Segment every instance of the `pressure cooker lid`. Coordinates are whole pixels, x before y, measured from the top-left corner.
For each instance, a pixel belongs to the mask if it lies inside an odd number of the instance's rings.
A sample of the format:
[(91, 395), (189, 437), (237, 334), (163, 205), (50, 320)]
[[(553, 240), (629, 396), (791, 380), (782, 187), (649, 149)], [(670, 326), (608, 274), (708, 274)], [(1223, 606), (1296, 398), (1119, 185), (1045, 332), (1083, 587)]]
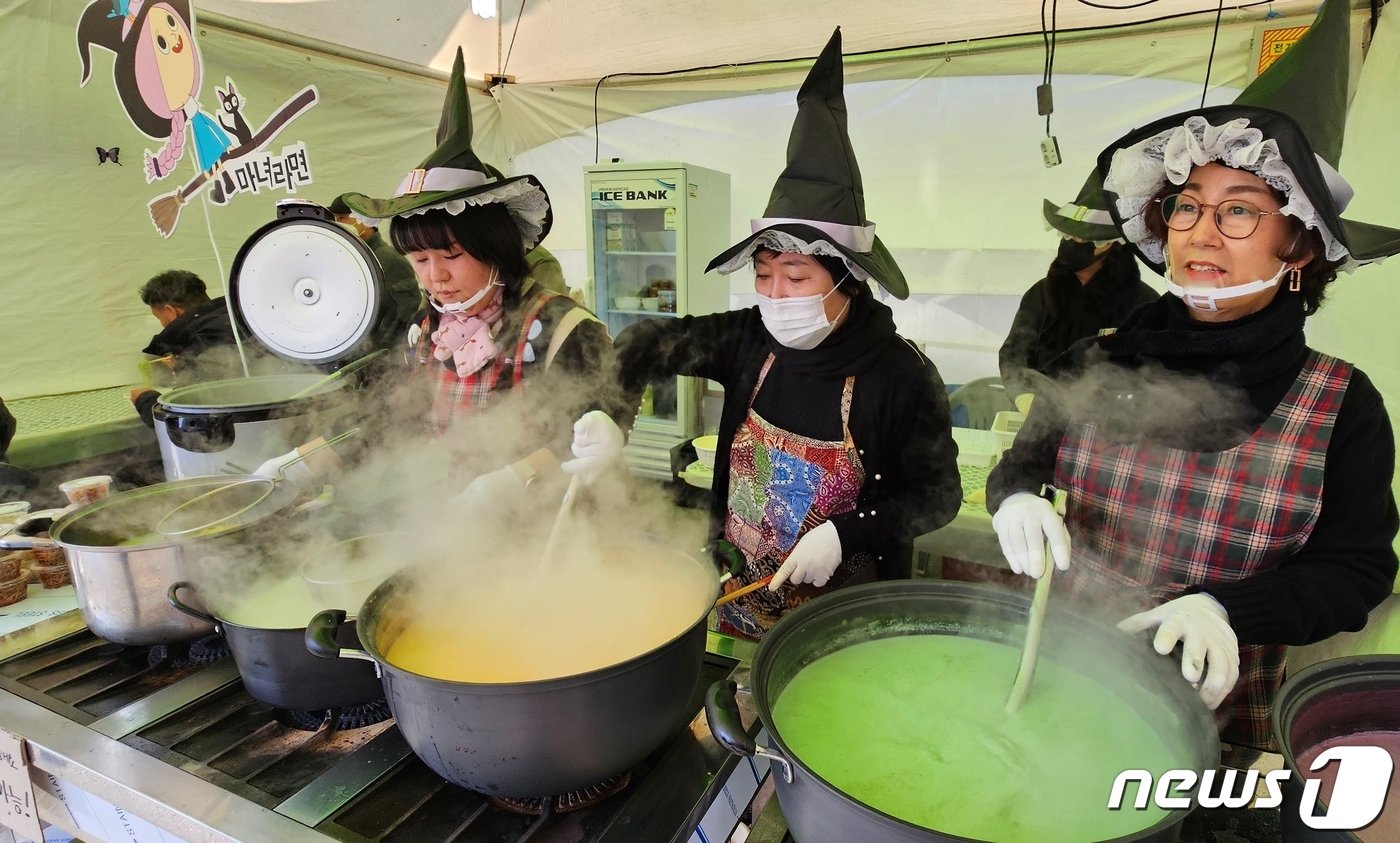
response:
[(374, 328), (383, 302), (382, 271), (371, 250), (352, 232), (336, 223), (326, 209), (304, 200), (285, 200), (278, 202), (278, 219), (260, 228), (244, 243), (234, 262), (229, 288), (239, 322), (262, 346), (283, 359), (318, 364), (340, 362), (355, 355)]

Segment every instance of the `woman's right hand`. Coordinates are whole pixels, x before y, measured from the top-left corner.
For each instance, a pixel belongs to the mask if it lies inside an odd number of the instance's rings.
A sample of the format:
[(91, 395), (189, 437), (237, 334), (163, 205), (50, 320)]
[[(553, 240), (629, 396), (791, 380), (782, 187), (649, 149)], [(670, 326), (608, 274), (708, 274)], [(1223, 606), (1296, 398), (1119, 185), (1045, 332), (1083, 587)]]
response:
[(1045, 572), (1045, 546), (1048, 545), (1057, 569), (1066, 570), (1070, 563), (1070, 538), (1062, 516), (1047, 499), (1029, 492), (1018, 492), (1004, 499), (992, 519), (993, 527), (1004, 555), (1013, 571), (1039, 579)]

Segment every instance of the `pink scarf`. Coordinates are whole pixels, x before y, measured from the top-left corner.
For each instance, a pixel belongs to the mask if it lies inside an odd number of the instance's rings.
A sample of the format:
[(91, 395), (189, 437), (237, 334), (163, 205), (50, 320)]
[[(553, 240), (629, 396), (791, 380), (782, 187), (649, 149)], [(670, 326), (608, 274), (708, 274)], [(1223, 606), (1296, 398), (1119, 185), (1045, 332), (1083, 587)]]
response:
[(434, 345), (433, 356), (442, 361), (452, 358), (458, 376), (464, 378), (478, 371), (496, 356), (498, 349), (491, 336), (499, 326), (504, 307), (503, 291), (499, 289), (483, 310), (470, 316), (451, 312), (441, 312), (438, 329), (433, 331), (430, 337)]

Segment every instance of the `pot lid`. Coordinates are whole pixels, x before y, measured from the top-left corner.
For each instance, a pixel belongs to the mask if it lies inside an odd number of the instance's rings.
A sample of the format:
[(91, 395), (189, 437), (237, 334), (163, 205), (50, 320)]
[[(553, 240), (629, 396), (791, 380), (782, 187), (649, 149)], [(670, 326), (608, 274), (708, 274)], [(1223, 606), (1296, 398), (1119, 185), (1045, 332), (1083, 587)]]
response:
[(305, 200), (279, 200), (276, 220), (260, 228), (244, 243), (235, 260), (228, 290), (240, 324), (264, 347), (282, 359), (317, 364), (338, 363), (363, 353), (363, 345), (375, 326), (383, 302), (382, 271), (371, 250), (354, 233), (334, 222), (328, 210)]
[[(179, 413), (210, 414), (225, 414), (283, 408), (294, 400), (309, 402), (312, 398), (292, 399), (291, 396), (323, 381), (324, 375), (316, 373), (268, 375), (203, 382), (176, 388), (165, 393), (157, 400), (157, 406)], [(316, 398), (344, 387), (345, 380), (326, 384), (324, 393), (318, 390)]]

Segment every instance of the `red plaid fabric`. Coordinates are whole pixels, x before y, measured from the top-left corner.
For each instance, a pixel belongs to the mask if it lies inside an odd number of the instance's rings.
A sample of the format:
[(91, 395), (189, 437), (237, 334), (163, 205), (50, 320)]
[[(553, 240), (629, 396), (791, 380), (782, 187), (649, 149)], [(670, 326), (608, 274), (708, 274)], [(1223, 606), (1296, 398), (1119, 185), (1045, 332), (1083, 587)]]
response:
[[(1070, 590), (1085, 596), (1125, 595), (1146, 609), (1178, 596), (1189, 586), (1239, 580), (1278, 566), (1305, 544), (1320, 514), (1325, 457), (1334, 422), (1353, 369), (1349, 364), (1313, 351), (1286, 396), (1249, 440), (1223, 452), (1187, 452), (1144, 440), (1126, 444), (1106, 442), (1092, 423), (1071, 423), (1060, 445), (1055, 481), (1068, 495), (1067, 524), (1072, 535), (1073, 564), (1064, 578)], [(1273, 751), (1269, 722), (1270, 705), (1284, 675), (1284, 646), (1241, 646), (1240, 681), (1217, 711), (1224, 741)]]
[[(456, 416), (469, 414), (478, 408), (488, 406), (497, 390), (517, 388), (522, 380), (524, 368), (521, 364), (530, 329), (547, 303), (558, 294), (542, 290), (529, 298), (515, 311), (523, 314), (514, 346), (508, 354), (504, 349), (488, 365), (464, 378), (459, 376), (450, 367), (442, 365), (431, 356), (430, 319), (424, 319), (415, 352), (418, 360), (436, 383), (430, 420), (433, 430), (440, 435), (446, 432)], [(544, 354), (542, 345), (537, 353)]]

